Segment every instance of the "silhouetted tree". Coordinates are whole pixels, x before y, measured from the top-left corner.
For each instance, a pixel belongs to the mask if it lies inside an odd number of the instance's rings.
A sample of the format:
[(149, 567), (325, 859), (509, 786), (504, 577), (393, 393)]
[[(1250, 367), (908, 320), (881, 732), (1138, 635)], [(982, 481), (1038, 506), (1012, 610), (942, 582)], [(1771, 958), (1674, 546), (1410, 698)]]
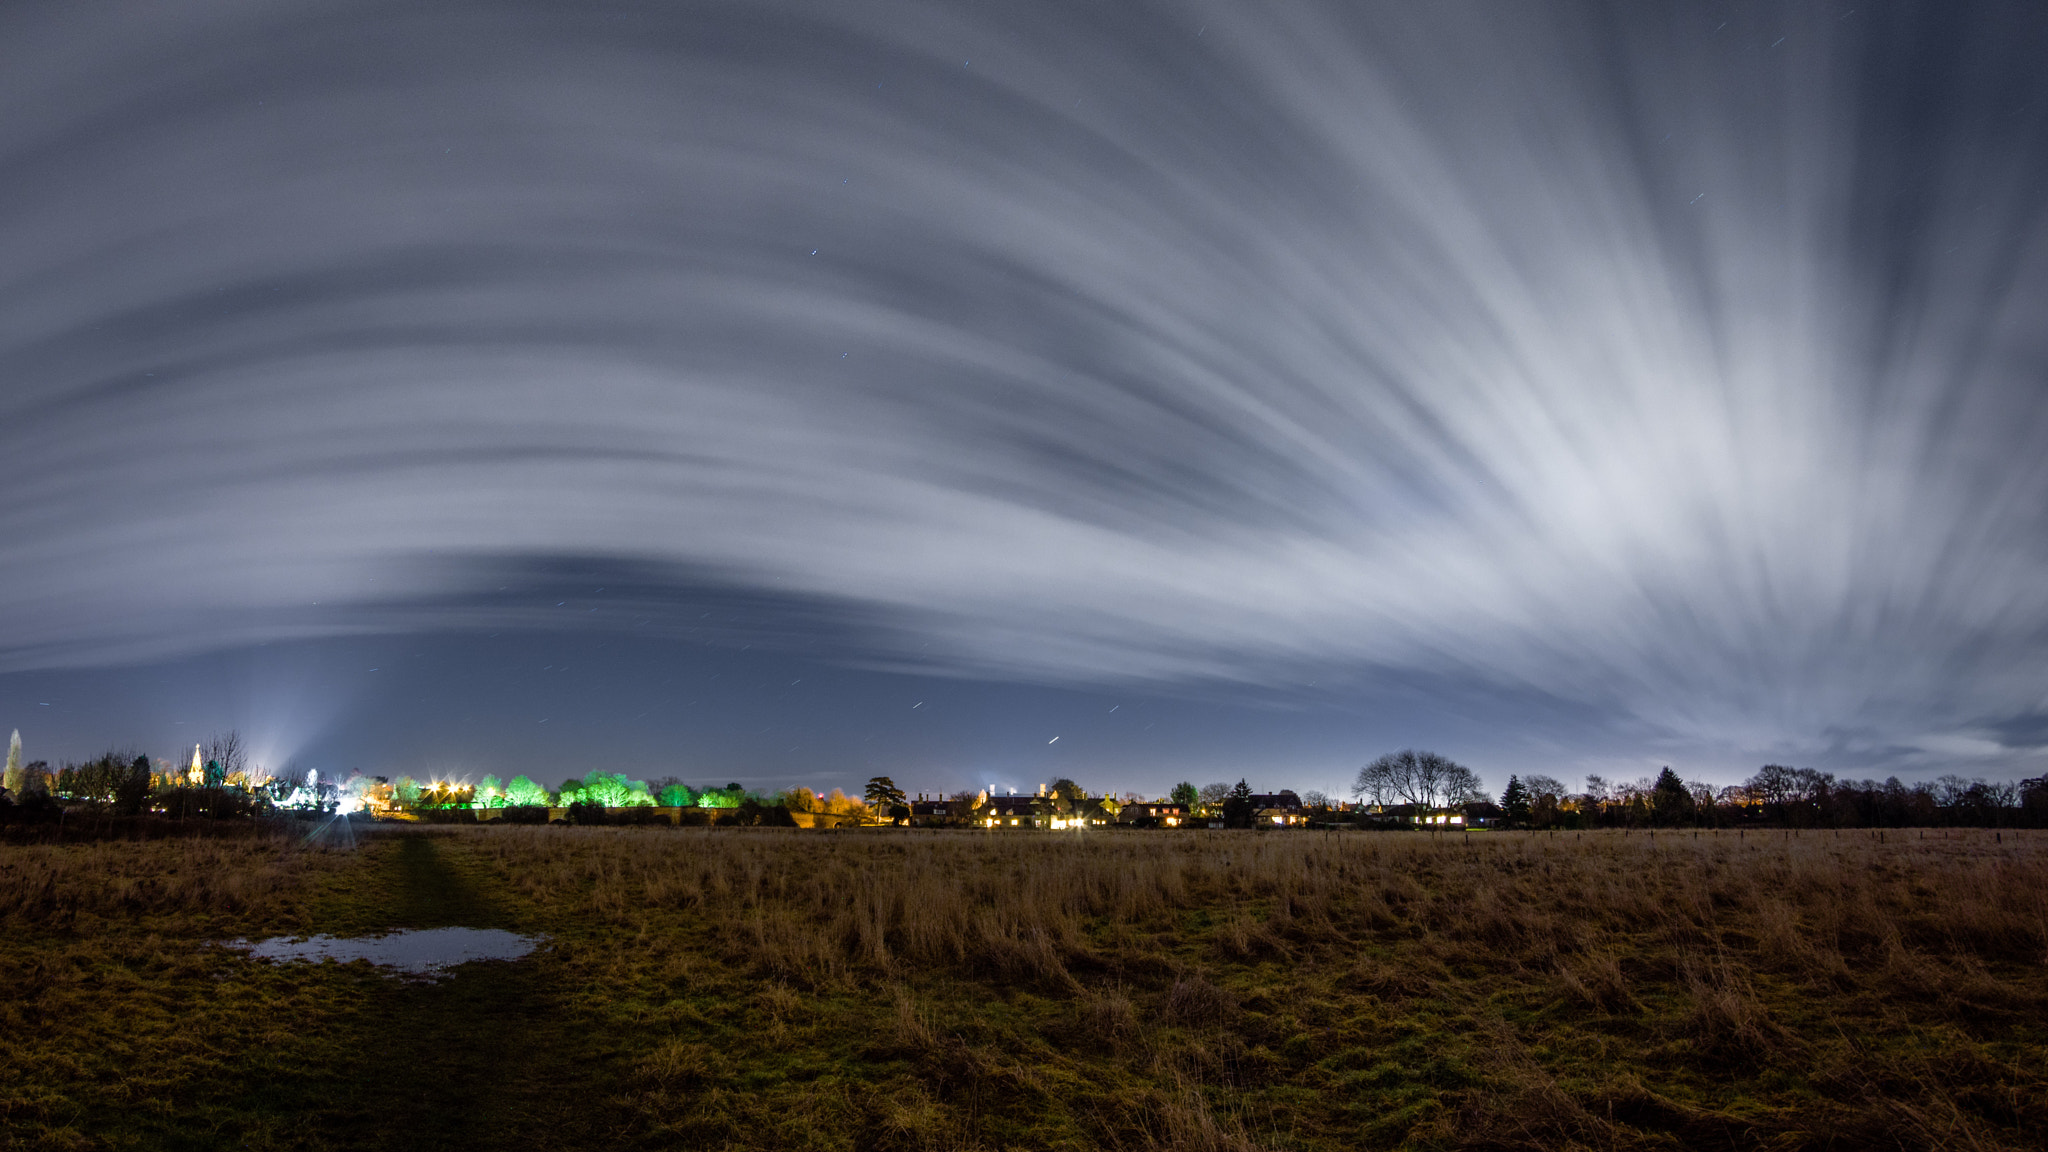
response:
[(895, 785), (892, 779), (886, 776), (877, 776), (868, 781), (864, 795), (864, 802), (878, 813), (886, 813), (896, 806), (907, 806), (908, 801), (905, 793)]
[(1666, 766), (1661, 771), (1652, 788), (1650, 801), (1655, 824), (1668, 827), (1692, 823), (1696, 806), (1690, 790), (1672, 768)]
[(1396, 801), (1429, 809), (1475, 801), (1482, 797), (1479, 779), (1470, 770), (1441, 755), (1427, 751), (1405, 750), (1382, 756), (1360, 769), (1353, 791), (1355, 796), (1383, 806)]
[(216, 734), (208, 741), (205, 752), (205, 785), (211, 787), (218, 787), (228, 779), (246, 773), (246, 749), (237, 729), (231, 729), (225, 733)]
[(1517, 776), (1511, 774), (1510, 779), (1502, 795), (1501, 805), (1504, 812), (1507, 824), (1511, 827), (1525, 827), (1531, 822), (1531, 804), (1528, 791)]
[(1252, 826), (1255, 814), (1251, 798), (1252, 794), (1247, 781), (1241, 778), (1222, 803), (1223, 820), (1227, 828), (1247, 828)]
[(124, 815), (135, 815), (140, 813), (148, 801), (151, 789), (152, 775), (150, 760), (147, 756), (138, 755), (133, 759), (126, 773), (117, 781), (114, 797), (116, 811)]

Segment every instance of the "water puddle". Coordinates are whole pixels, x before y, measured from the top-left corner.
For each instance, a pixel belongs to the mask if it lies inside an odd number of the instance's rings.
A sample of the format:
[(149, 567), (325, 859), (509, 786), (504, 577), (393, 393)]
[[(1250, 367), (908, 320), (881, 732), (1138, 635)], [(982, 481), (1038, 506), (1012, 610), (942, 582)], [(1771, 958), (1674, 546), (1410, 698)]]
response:
[(519, 935), (505, 930), (451, 927), (421, 930), (402, 930), (375, 937), (348, 938), (320, 935), (304, 938), (281, 937), (255, 942), (236, 940), (225, 945), (259, 959), (349, 962), (360, 959), (403, 975), (418, 978), (436, 978), (457, 965), (480, 960), (516, 960), (532, 952), (546, 938)]

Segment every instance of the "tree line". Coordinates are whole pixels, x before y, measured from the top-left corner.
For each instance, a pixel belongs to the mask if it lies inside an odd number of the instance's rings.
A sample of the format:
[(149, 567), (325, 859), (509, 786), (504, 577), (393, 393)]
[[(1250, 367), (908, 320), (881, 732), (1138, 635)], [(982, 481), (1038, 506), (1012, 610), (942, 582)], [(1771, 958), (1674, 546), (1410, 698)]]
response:
[(1948, 774), (1927, 782), (1840, 779), (1826, 771), (1767, 764), (1741, 784), (1721, 787), (1685, 780), (1667, 766), (1654, 778), (1623, 784), (1590, 775), (1583, 790), (1572, 792), (1549, 776), (1511, 777), (1499, 803), (1505, 824), (1535, 828), (1774, 826), (1798, 828), (2007, 827), (2048, 827), (2048, 776), (2006, 783)]

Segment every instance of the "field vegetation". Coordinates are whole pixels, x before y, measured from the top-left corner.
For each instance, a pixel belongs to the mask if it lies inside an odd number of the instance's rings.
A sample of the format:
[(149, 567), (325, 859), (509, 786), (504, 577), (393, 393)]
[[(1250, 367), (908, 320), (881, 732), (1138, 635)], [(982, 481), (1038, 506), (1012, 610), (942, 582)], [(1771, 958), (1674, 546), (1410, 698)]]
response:
[[(224, 837), (1, 847), (0, 1144), (23, 1147), (639, 1147), (917, 1149), (1125, 1148), (1129, 1149), (2037, 1147), (2048, 1119), (2048, 840), (2038, 832), (1935, 830), (1484, 833), (1256, 832), (1036, 834), (491, 826), (370, 833), (352, 850), (304, 844), (298, 832), (261, 828)], [(404, 983), (355, 965), (275, 965), (241, 959), (208, 943), (242, 936), (443, 925), (543, 931), (554, 944), (525, 962), (468, 966), (442, 983)]]

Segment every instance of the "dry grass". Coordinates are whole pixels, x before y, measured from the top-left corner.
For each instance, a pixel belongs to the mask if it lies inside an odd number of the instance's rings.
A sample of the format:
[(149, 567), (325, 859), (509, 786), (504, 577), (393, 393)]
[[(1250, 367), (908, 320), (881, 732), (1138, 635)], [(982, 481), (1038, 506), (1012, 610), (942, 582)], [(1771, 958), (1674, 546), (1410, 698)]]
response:
[(1426, 836), (1354, 834), (1012, 836), (964, 834), (806, 835), (511, 828), (474, 845), (500, 877), (553, 923), (602, 926), (608, 977), (628, 984), (637, 965), (676, 954), (825, 1003), (887, 995), (891, 1046), (861, 1055), (874, 1068), (903, 1064), (891, 1091), (926, 1134), (951, 1133), (949, 1148), (1005, 1128), (977, 1121), (977, 1092), (1033, 1093), (1081, 1144), (1181, 1148), (1417, 1143), (1478, 1146), (1819, 1145), (1849, 1133), (1907, 1146), (2017, 1146), (2047, 1121), (2048, 841), (1954, 832), (1880, 843), (1876, 833)]
[[(1390, 1147), (1582, 1148), (2029, 1147), (2048, 1124), (2048, 838), (1968, 833), (1528, 834), (1097, 833), (1085, 835), (486, 827), (421, 841), (488, 895), (503, 920), (555, 936), (544, 979), (557, 1032), (603, 1040), (570, 1098), (601, 1119), (606, 1145), (715, 1147), (1248, 1149)], [(266, 846), (179, 844), (5, 850), (0, 924), (40, 932), (42, 956), (141, 925), (329, 924), (337, 892), (391, 892), (389, 844), (348, 860)]]
[(0, 923), (49, 931), (91, 932), (153, 928), (204, 932), (210, 922), (287, 929), (305, 920), (305, 903), (317, 878), (349, 866), (349, 852), (302, 845), (303, 834), (296, 829), (230, 825), (225, 836), (21, 845), (0, 848)]

